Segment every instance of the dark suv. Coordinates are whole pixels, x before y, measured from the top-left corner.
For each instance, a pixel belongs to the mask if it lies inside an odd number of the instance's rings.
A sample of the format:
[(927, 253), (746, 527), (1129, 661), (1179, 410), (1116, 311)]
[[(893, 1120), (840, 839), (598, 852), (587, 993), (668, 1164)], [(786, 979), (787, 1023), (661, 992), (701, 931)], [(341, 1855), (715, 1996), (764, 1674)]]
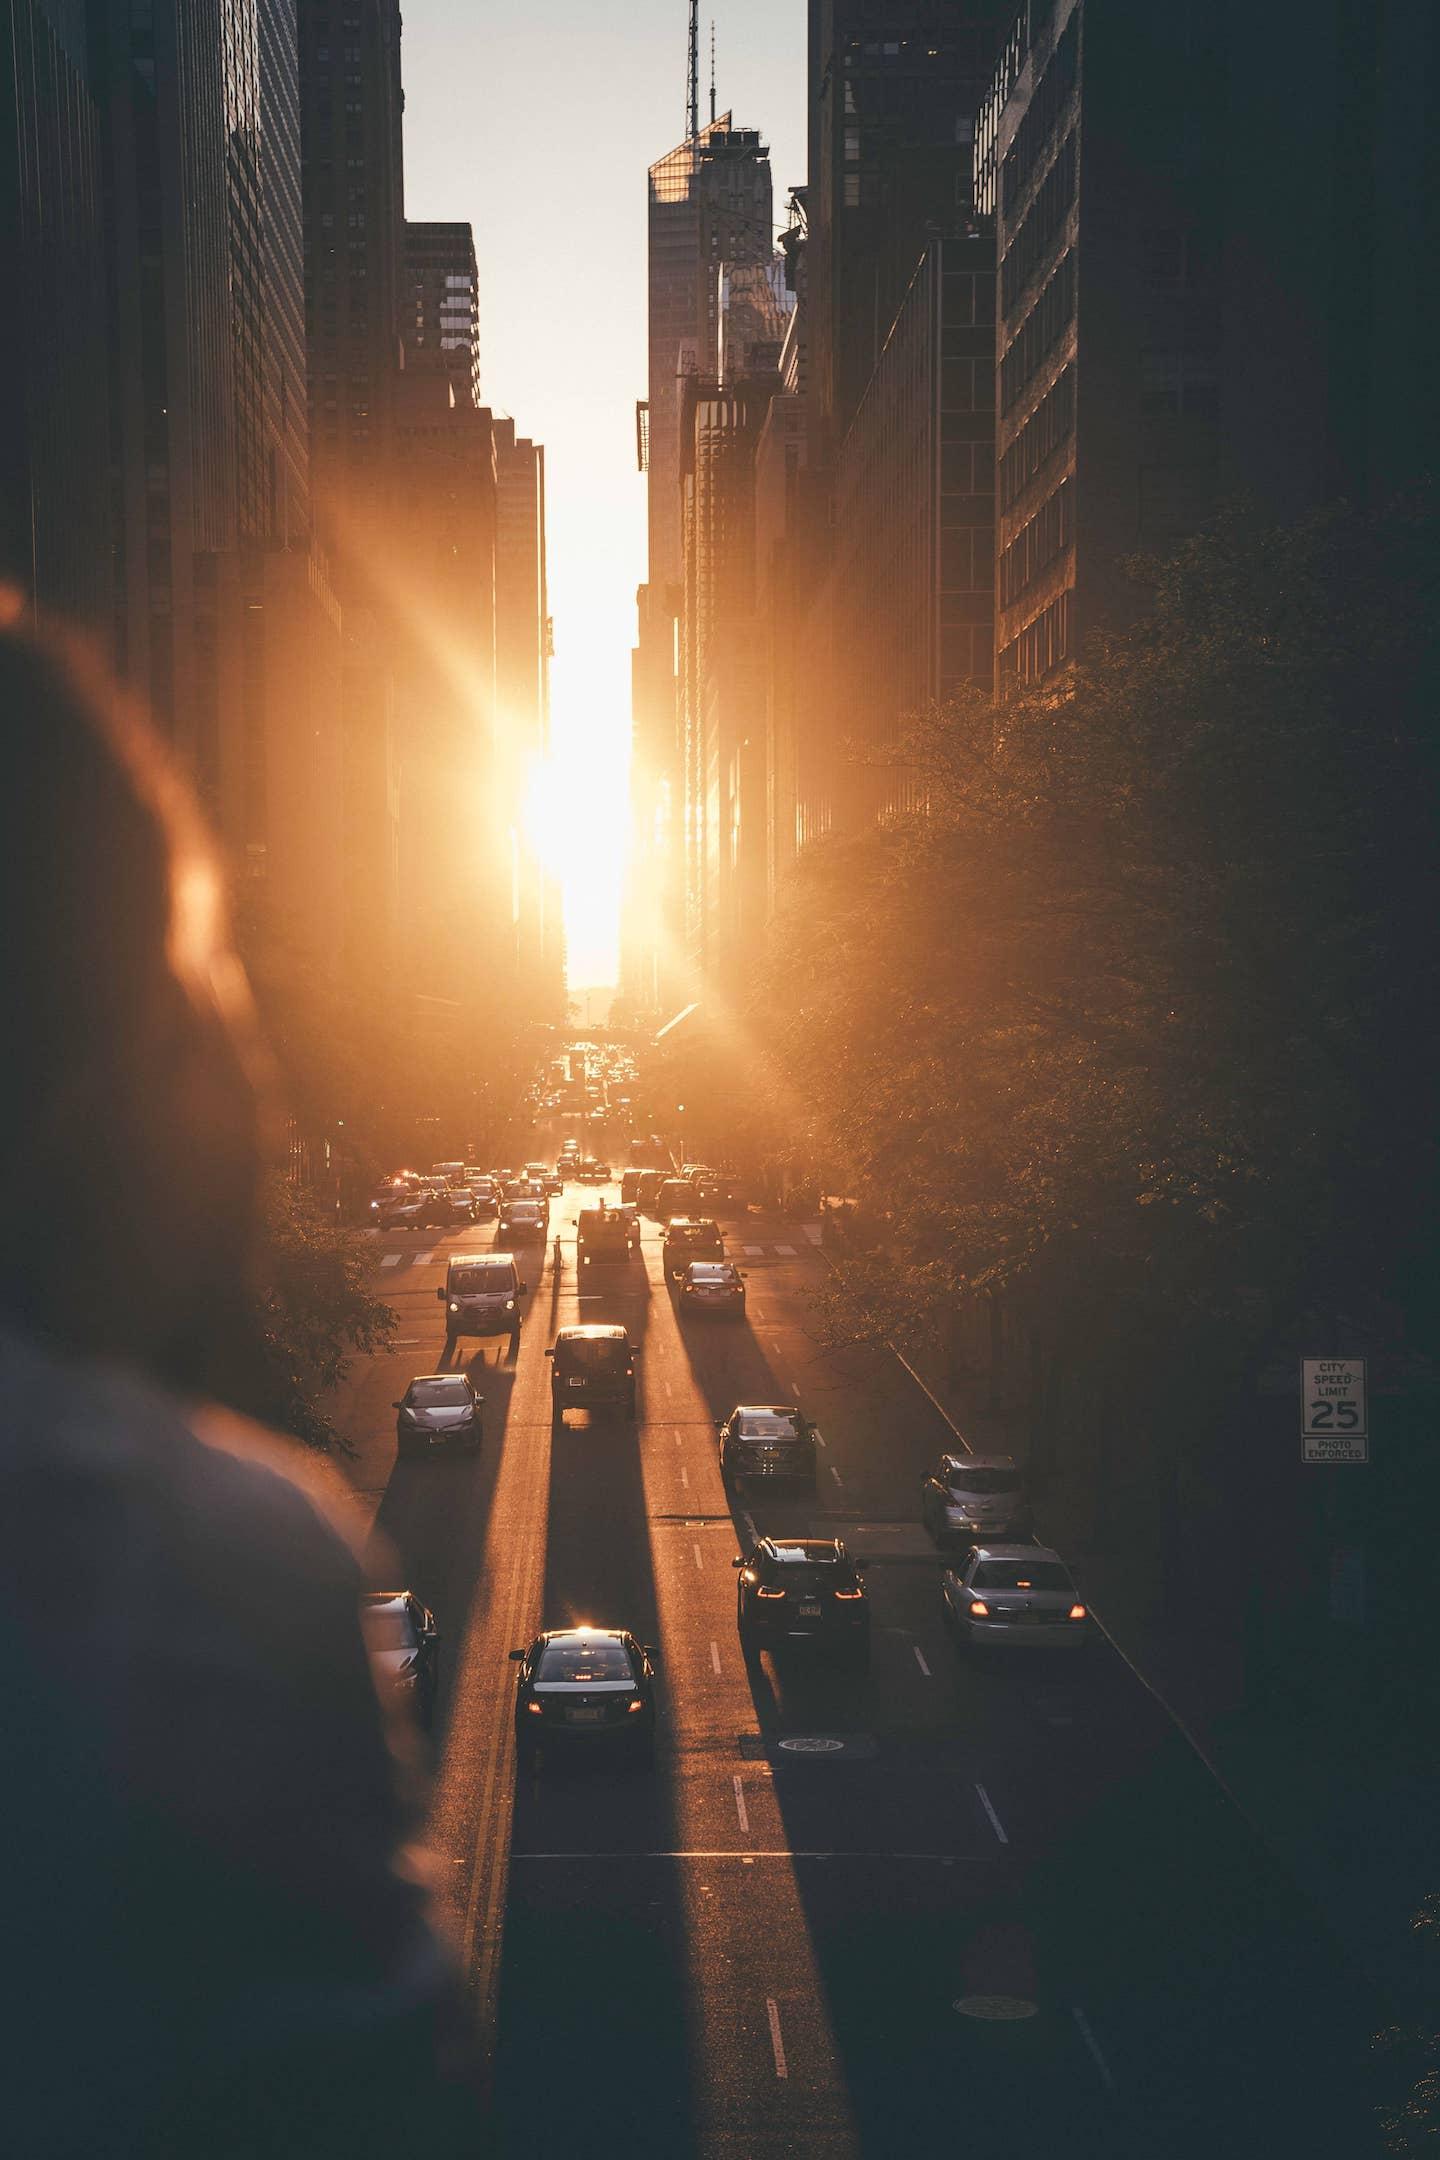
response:
[(677, 1283), (684, 1275), (688, 1263), (697, 1260), (721, 1261), (725, 1258), (722, 1234), (714, 1219), (680, 1216), (667, 1220), (663, 1245), (663, 1264), (668, 1277)]
[(855, 1670), (868, 1668), (870, 1652), (870, 1618), (867, 1593), (858, 1563), (848, 1555), (842, 1542), (811, 1539), (787, 1540), (773, 1537), (760, 1540), (748, 1558), (737, 1556), (732, 1565), (739, 1571), (737, 1621), (742, 1648), (747, 1656), (794, 1641), (811, 1641), (842, 1656)]
[(796, 1481), (813, 1485), (815, 1477), (814, 1428), (794, 1405), (738, 1405), (719, 1429), (719, 1465), (727, 1486), (745, 1480)]
[(591, 1324), (562, 1328), (545, 1355), (552, 1360), (552, 1423), (559, 1426), (567, 1408), (616, 1409), (633, 1418), (636, 1408), (635, 1364), (638, 1354), (622, 1325)]

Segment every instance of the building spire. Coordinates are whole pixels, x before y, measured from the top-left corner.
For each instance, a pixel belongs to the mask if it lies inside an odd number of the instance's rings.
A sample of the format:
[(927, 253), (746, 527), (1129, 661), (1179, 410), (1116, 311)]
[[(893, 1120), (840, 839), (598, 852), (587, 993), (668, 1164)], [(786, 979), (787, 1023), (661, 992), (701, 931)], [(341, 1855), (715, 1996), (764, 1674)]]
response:
[(710, 26), (710, 74), (709, 115), (712, 128), (716, 120), (716, 62), (715, 23), (713, 17)]
[(699, 135), (699, 0), (690, 0), (687, 96), (687, 141), (694, 141)]

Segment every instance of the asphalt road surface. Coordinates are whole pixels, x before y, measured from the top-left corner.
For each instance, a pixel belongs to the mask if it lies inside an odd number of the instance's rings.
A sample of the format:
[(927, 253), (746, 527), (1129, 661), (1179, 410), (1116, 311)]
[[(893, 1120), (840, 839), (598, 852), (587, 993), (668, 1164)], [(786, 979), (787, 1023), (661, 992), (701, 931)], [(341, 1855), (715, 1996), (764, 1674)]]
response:
[[(583, 1187), (553, 1204), (550, 1242), (521, 1256), (529, 1287), (517, 1357), (504, 1337), (460, 1345), (486, 1403), (482, 1457), (395, 1465), (393, 1397), (445, 1355), (437, 1291), (446, 1255), (493, 1244), (493, 1226), (457, 1234), (385, 1233), (376, 1240), (377, 1283), (402, 1316), (397, 1346), (354, 1373), (336, 1410), (384, 1534), (444, 1633), (431, 1842), (487, 2058), (499, 2154), (721, 2159), (1013, 2151), (1060, 2157), (1360, 2155), (1375, 2149), (1357, 2094), (1372, 2012), (1315, 1912), (1296, 1896), (1159, 1707), (1114, 1653), (963, 1655), (942, 1626), (938, 1559), (917, 1520), (920, 1476), (950, 1435), (922, 1392), (893, 1359), (819, 1352), (807, 1295), (825, 1266), (802, 1225), (754, 1216), (725, 1221), (728, 1251), (748, 1269), (748, 1321), (679, 1320), (650, 1223), (640, 1259), (575, 1273), (574, 1222)], [(510, 1651), (539, 1629), (581, 1621), (628, 1626), (658, 1649), (661, 1714), (655, 1767), (548, 1764), (517, 1778)], [(867, 1562), (875, 1650), (868, 1678), (800, 1657), (746, 1664), (736, 1637), (734, 1559), (757, 1530), (840, 1537)], [(714, 1423), (742, 1400), (798, 1401), (823, 1433), (815, 1496), (725, 1495)], [(641, 1351), (638, 1422), (573, 1414), (552, 1438), (546, 1345), (576, 1318), (624, 1322)]]

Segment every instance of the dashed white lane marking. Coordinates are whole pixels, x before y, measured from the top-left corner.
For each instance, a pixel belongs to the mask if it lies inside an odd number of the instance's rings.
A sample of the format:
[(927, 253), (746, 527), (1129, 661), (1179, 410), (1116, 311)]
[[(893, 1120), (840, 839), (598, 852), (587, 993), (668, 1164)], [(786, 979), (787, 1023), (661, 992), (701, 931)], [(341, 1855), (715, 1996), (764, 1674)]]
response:
[(681, 1485), (688, 1489), (689, 1485), (688, 1471), (682, 1463), (680, 1471)]
[(694, 1557), (695, 1567), (699, 1570), (703, 1569), (703, 1559), (700, 1546), (698, 1542), (692, 1544), (692, 1550)]
[(818, 1447), (825, 1448), (827, 1444), (823, 1436), (818, 1429), (812, 1427), (812, 1436)]
[(746, 1256), (751, 1257), (758, 1257), (763, 1256), (764, 1251), (764, 1247), (757, 1245), (747, 1245), (742, 1248)]
[(921, 1672), (927, 1677), (932, 1677), (931, 1669), (919, 1645), (912, 1645), (914, 1656)]
[(718, 1676), (721, 1672), (721, 1663), (718, 1643), (712, 1639), (709, 1644), (710, 1657), (714, 1673)]
[(1072, 2006), (1072, 2016), (1088, 2051), (1107, 2090), (1115, 2091), (1115, 2079), (1091, 2026), (1083, 2010), (1078, 2006)]
[(777, 2079), (788, 2079), (788, 2070), (778, 2008), (775, 1999), (767, 1999), (766, 2007)]
[(787, 1244), (777, 1244), (774, 1249), (777, 1256), (796, 1257), (796, 1248)]
[(998, 1841), (1003, 1845), (1008, 1845), (1008, 1836), (983, 1784), (976, 1780), (975, 1789)]
[(739, 1828), (742, 1833), (749, 1836), (750, 1828), (742, 1781), (739, 1775), (735, 1775), (732, 1779)]
[(839, 1471), (834, 1465), (830, 1466), (830, 1474), (838, 1486), (843, 1485), (843, 1480)]
[(787, 1383), (789, 1389), (792, 1395), (798, 1398), (800, 1390), (798, 1383), (792, 1377)]
[(399, 1265), (403, 1258), (403, 1254), (396, 1253), (383, 1256), (380, 1263), (382, 1267), (391, 1267)]

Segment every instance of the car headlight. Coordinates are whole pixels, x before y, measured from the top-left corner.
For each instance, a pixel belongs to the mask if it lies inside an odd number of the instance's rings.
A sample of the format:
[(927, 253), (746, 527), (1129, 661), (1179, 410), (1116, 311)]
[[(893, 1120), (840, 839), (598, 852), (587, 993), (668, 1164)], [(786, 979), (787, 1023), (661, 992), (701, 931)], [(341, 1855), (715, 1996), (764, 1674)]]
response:
[(506, 1300), (505, 1310), (509, 1311), (514, 1311), (516, 1301), (512, 1298)]
[(457, 1314), (460, 1308), (458, 1302), (452, 1301), (449, 1305), (449, 1311)]

